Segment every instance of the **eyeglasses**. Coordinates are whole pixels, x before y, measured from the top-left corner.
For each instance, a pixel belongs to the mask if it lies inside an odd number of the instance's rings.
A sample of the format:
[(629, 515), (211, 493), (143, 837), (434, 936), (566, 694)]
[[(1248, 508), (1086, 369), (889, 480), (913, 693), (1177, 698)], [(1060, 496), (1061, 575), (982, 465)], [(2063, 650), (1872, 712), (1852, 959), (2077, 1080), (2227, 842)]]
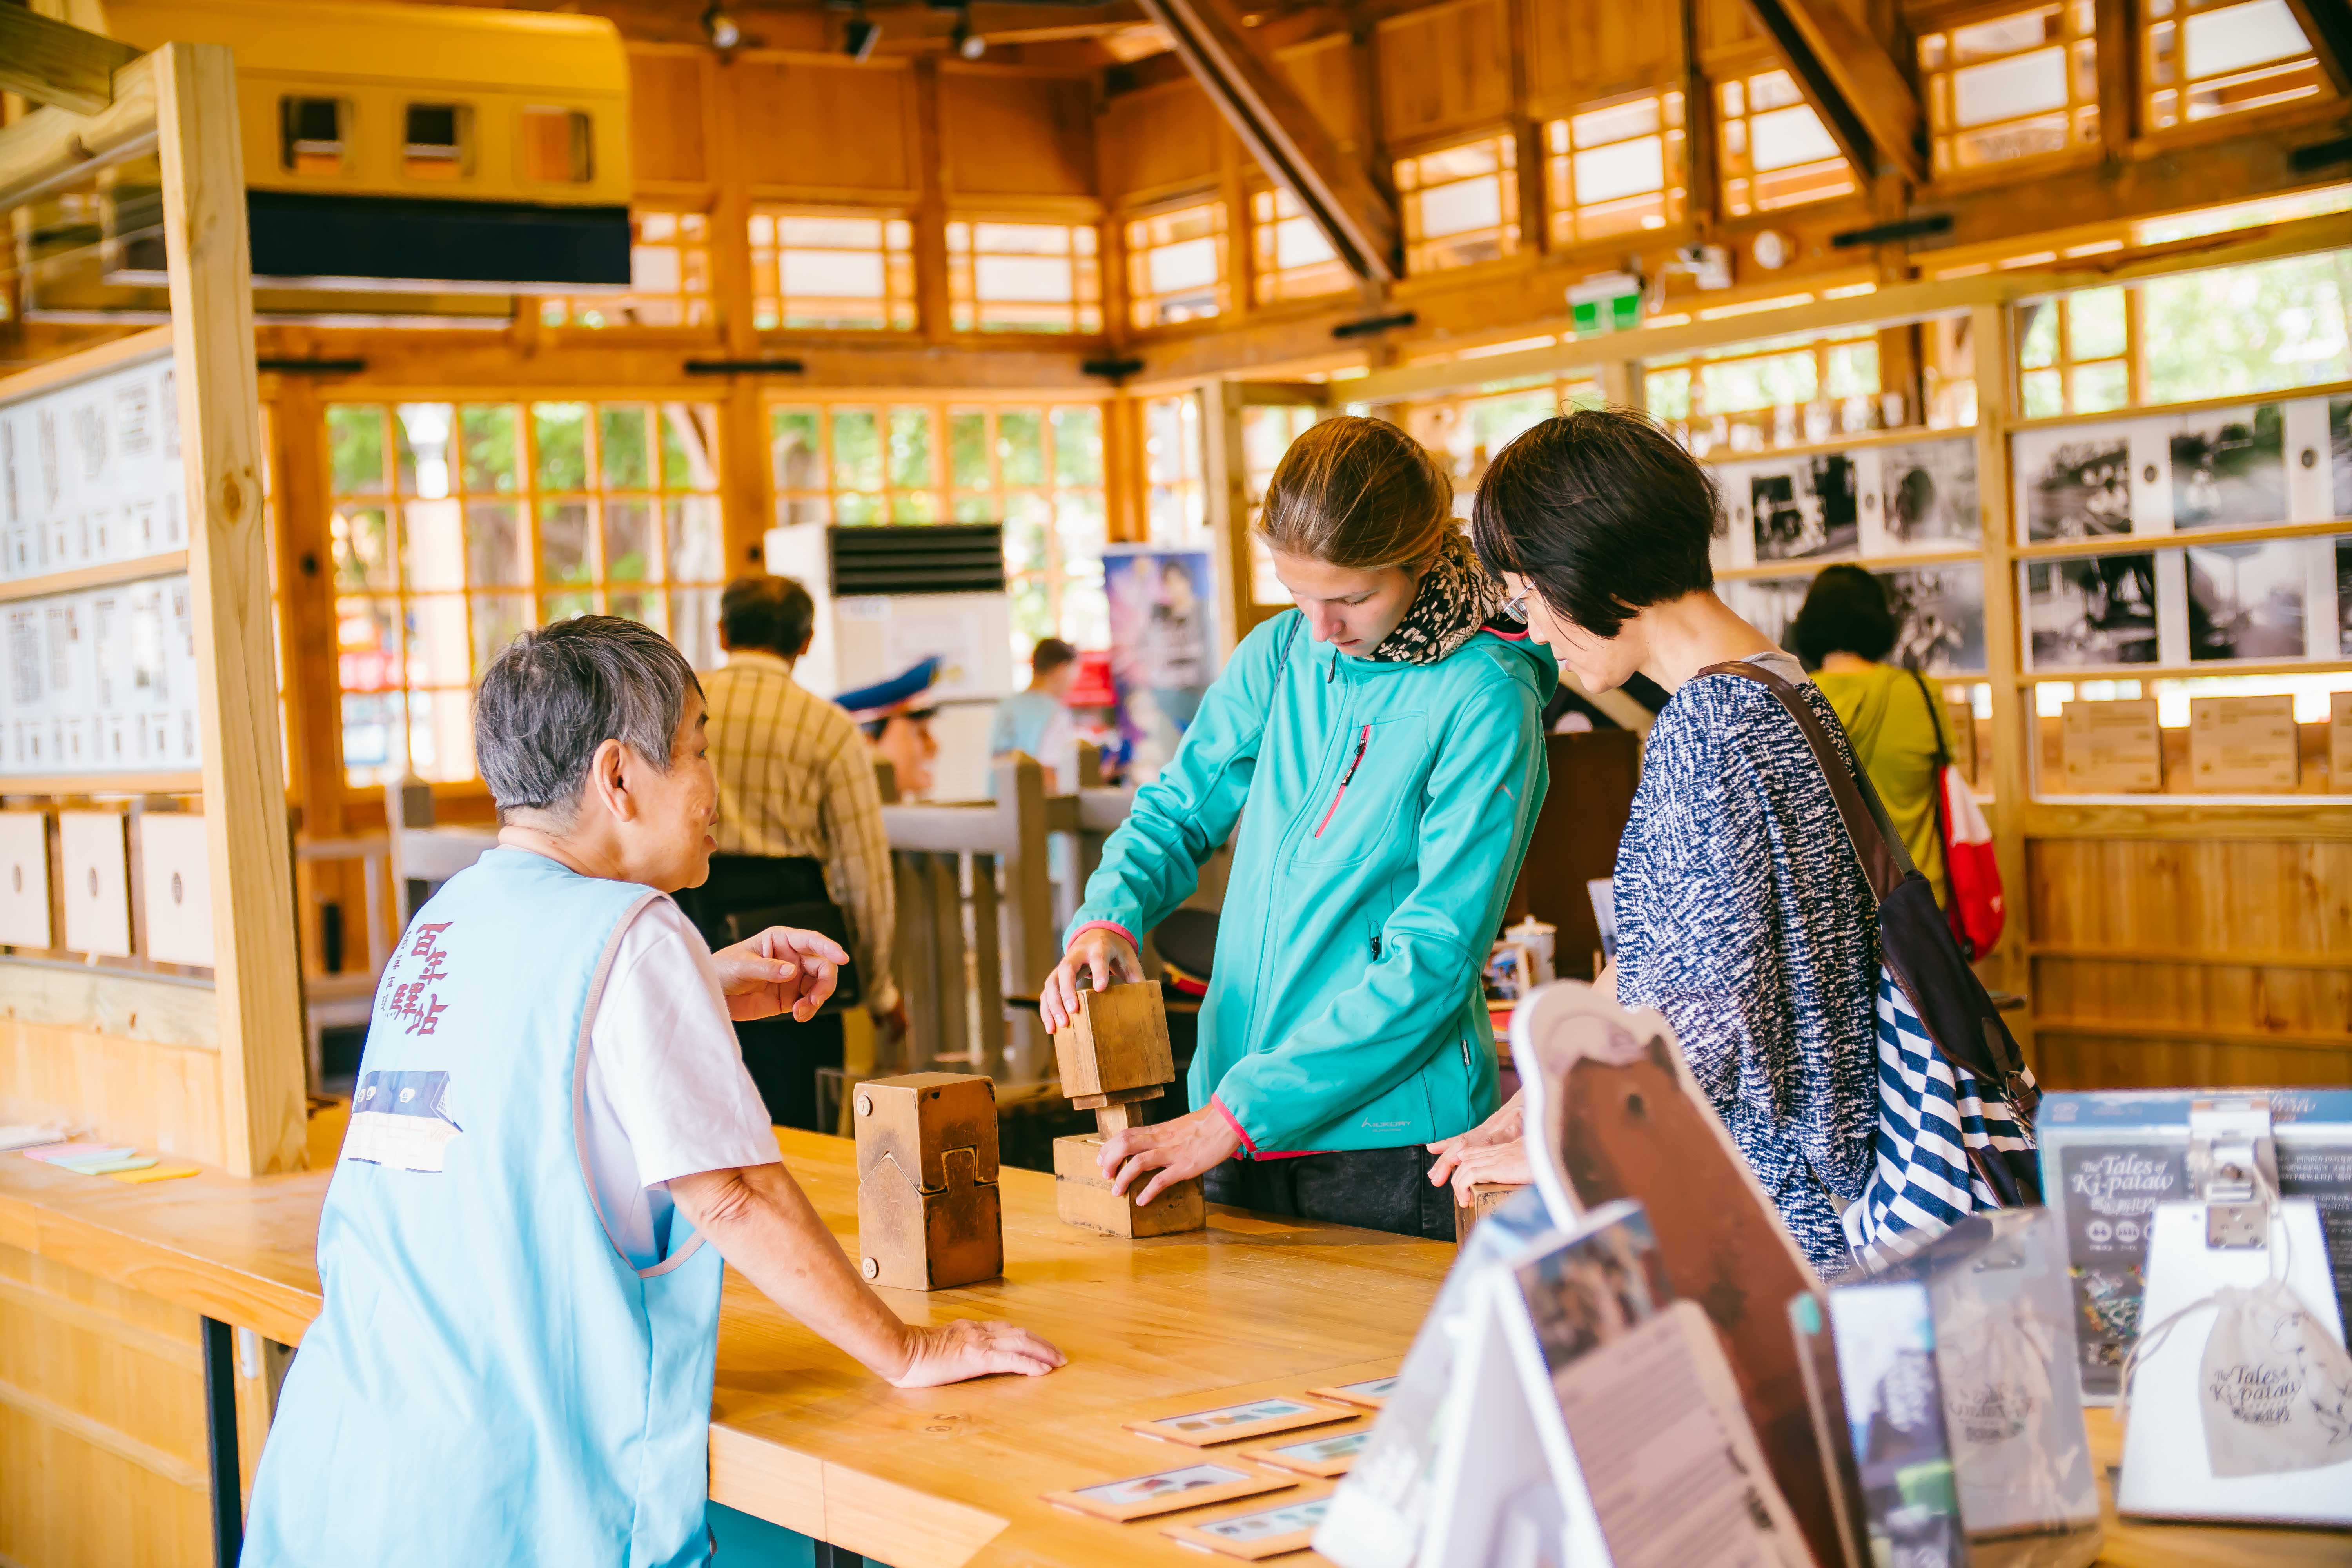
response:
[(1523, 595), (1507, 600), (1500, 606), (1499, 614), (1513, 622), (1523, 625), (1528, 623), (1527, 595)]

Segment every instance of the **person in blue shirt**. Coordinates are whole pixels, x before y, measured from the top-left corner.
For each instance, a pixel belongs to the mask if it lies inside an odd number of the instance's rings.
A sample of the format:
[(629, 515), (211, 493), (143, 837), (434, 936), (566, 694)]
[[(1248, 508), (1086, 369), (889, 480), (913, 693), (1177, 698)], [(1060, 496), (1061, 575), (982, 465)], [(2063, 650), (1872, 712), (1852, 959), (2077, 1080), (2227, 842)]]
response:
[(1548, 783), (1538, 719), (1558, 671), (1503, 612), (1501, 586), (1478, 567), (1451, 512), (1451, 482), (1423, 447), (1392, 424), (1345, 416), (1318, 423), (1294, 443), (1273, 474), (1257, 526), (1297, 607), (1255, 627), (1207, 692), (1174, 755), (1108, 840), (1040, 1001), (1044, 1023), (1055, 1029), (1075, 1011), (1079, 976), (1099, 988), (1140, 975), (1137, 941), (1194, 891), (1200, 865), (1231, 837), (1234, 854), (1189, 1084), (1190, 1113), (1107, 1140), (1104, 1172), (1147, 1204), (1173, 1182), (1201, 1174), (1213, 1202), (1450, 1240), (1455, 1232), (1451, 1195), (1429, 1184), (1430, 1143), (1475, 1128), (1496, 1105), (1496, 1056), (1479, 979)]
[(1033, 648), (1030, 680), (1026, 688), (1002, 700), (995, 709), (990, 737), (991, 792), (994, 789), (993, 764), (1016, 751), (1042, 763), (1048, 770), (1046, 793), (1057, 793), (1052, 773), (1056, 758), (1048, 752), (1066, 752), (1075, 734), (1067, 718), (1066, 702), (1077, 672), (1076, 649), (1059, 637), (1040, 637)]

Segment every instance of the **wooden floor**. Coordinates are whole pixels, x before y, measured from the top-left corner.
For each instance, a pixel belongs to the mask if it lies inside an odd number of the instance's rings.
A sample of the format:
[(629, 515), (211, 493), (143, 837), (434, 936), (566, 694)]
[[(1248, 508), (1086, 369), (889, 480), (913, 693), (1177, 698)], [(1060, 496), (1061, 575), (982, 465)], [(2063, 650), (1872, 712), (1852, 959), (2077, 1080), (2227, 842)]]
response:
[[(1194, 1453), (1124, 1431), (1125, 1422), (1388, 1373), (1401, 1358), (1454, 1257), (1449, 1246), (1215, 1210), (1205, 1232), (1129, 1243), (1078, 1232), (1054, 1218), (1050, 1177), (1004, 1170), (1006, 1277), (954, 1292), (885, 1292), (908, 1320), (1007, 1316), (1055, 1339), (1072, 1364), (1045, 1379), (1003, 1379), (919, 1393), (889, 1390), (730, 1274), (711, 1421), (712, 1496), (722, 1503), (900, 1567), (1202, 1562), (1159, 1533), (1162, 1524), (1251, 1510), (1254, 1500), (1118, 1526), (1049, 1506), (1043, 1492), (1174, 1467)], [(247, 1182), (212, 1175), (140, 1187), (92, 1180), (0, 1155), (0, 1259), (77, 1272), (96, 1309), (128, 1317), (163, 1308), (179, 1315), (143, 1342), (183, 1381), (196, 1375), (178, 1329), (197, 1310), (297, 1342), (320, 1300), (311, 1254), (326, 1170)], [(50, 1451), (19, 1435), (6, 1441), (7, 1471), (29, 1465), (64, 1535), (89, 1544), (121, 1534), (120, 1495), (96, 1484), (62, 1489), (48, 1467), (137, 1422), (119, 1376), (77, 1414), (73, 1393), (52, 1400)], [(2316, 1532), (2117, 1524), (2110, 1515), (2106, 1562), (2137, 1567), (2352, 1563), (2352, 1538)], [(779, 1135), (789, 1163), (835, 1235), (855, 1243), (853, 1145), (789, 1131)], [(0, 1550), (31, 1568), (89, 1562), (182, 1560), (45, 1549), (65, 1536), (27, 1533)], [(2103, 1476), (2115, 1460), (2115, 1426), (2105, 1411), (2090, 1423)], [(23, 1291), (0, 1283), (0, 1330), (14, 1341), (28, 1331), (5, 1310)], [(204, 1497), (199, 1476), (149, 1507), (181, 1508)], [(23, 1373), (21, 1347), (0, 1346), (8, 1378)], [(201, 1465), (201, 1436), (173, 1458)], [(1265, 1503), (1318, 1495), (1309, 1482)], [(0, 1432), (25, 1418), (12, 1400)], [(199, 1432), (193, 1405), (179, 1425)]]

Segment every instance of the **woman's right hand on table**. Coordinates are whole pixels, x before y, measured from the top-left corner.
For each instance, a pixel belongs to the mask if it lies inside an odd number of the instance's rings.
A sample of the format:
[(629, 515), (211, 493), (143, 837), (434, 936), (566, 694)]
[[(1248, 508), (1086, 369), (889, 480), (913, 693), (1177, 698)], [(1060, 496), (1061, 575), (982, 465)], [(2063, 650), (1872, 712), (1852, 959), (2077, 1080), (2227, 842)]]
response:
[(1435, 1157), (1428, 1177), (1433, 1185), (1453, 1184), (1459, 1200), (1467, 1201), (1470, 1187), (1482, 1183), (1525, 1184), (1530, 1180), (1524, 1142), (1524, 1090), (1472, 1131), (1427, 1145)]
[(887, 1379), (895, 1387), (910, 1389), (938, 1386), (999, 1373), (1043, 1375), (1065, 1364), (1066, 1358), (1056, 1348), (1030, 1331), (1007, 1322), (954, 1320), (935, 1327), (907, 1325), (908, 1358), (904, 1371)]
[(1115, 983), (1139, 981), (1144, 978), (1137, 948), (1117, 931), (1097, 924), (1079, 932), (1040, 991), (1040, 1016), (1049, 1034), (1065, 1028), (1078, 1010), (1076, 977), (1082, 973), (1088, 974), (1092, 990), (1104, 991)]

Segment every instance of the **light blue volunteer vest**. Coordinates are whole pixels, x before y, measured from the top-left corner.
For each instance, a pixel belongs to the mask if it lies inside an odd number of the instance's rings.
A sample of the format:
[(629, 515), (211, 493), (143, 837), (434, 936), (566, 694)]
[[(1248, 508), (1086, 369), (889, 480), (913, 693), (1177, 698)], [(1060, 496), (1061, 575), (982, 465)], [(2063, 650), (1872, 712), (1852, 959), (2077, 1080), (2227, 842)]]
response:
[(380, 984), (347, 1138), (321, 1215), (318, 1259), (325, 1300), (292, 1365), (255, 1484), (243, 1562), (249, 1568), (432, 1568), (526, 1563), (668, 1568), (707, 1562), (708, 1432), (723, 1266), (699, 1236), (676, 1237), (664, 1263), (640, 1271), (615, 1247), (591, 1194), (582, 1155), (583, 1036), (628, 914), (659, 894), (642, 886), (582, 877), (540, 855), (501, 847), (454, 879), (415, 917)]

